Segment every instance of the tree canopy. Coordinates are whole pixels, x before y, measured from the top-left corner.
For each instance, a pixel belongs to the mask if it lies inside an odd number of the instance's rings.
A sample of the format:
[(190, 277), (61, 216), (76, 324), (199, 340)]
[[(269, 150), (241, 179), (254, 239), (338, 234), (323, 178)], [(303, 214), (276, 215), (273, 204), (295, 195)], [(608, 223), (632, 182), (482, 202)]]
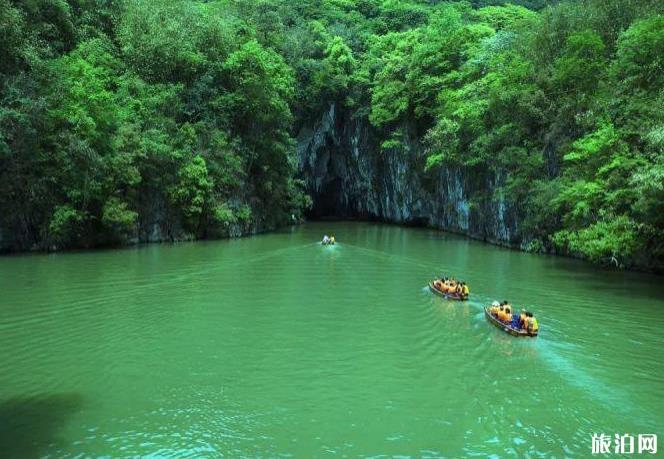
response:
[[(664, 260), (663, 182), (664, 168), (664, 7), (657, 0), (509, 1), (281, 0), (0, 0), (0, 227), (17, 248), (91, 246), (134, 238), (140, 221), (157, 206), (168, 225), (180, 226), (194, 237), (220, 236), (236, 226), (247, 228), (257, 221), (272, 227), (300, 217), (310, 203), (296, 177), (294, 137), (298, 129), (334, 103), (372, 125), (382, 147), (375, 154), (417, 154), (423, 178), (445, 167), (456, 167), (481, 177), (499, 173), (506, 178), (498, 192), (522, 213), (518, 235), (535, 249), (580, 255), (604, 263), (622, 263), (637, 257)], [(422, 148), (409, 153), (401, 147), (405, 132), (414, 133)], [(494, 199), (493, 190), (475, 199)]]

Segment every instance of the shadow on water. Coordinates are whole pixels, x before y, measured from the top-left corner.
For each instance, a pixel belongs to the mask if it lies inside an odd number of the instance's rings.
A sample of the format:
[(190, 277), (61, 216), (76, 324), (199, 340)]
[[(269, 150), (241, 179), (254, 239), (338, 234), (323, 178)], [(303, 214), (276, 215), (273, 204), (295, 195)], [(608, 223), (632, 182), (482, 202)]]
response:
[(21, 397), (4, 400), (0, 404), (0, 455), (4, 458), (33, 458), (42, 457), (45, 453), (47, 448), (65, 446), (63, 440), (58, 437), (59, 430), (65, 423), (68, 418), (80, 410), (82, 406), (82, 397), (77, 394), (56, 394), (51, 395), (32, 397)]

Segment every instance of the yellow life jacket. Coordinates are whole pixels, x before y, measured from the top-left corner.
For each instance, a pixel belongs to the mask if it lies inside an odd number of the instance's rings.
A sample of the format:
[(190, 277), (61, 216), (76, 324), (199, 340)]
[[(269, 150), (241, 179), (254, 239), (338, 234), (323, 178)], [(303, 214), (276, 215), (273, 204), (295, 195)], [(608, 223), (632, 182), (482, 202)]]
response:
[(464, 285), (463, 290), (464, 295), (469, 295), (470, 291), (469, 292), (469, 287), (466, 285)]
[(533, 332), (537, 332), (538, 330), (538, 323), (536, 318), (534, 316), (531, 320), (532, 330)]

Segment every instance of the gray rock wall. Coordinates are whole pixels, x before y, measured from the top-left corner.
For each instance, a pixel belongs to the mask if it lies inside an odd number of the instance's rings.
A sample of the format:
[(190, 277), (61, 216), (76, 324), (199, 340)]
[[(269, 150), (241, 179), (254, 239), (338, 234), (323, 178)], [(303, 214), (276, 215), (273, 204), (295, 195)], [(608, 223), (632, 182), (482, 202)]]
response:
[(380, 151), (377, 135), (366, 119), (353, 119), (351, 114), (331, 105), (320, 118), (301, 128), (297, 138), (297, 156), (300, 173), (314, 202), (312, 217), (331, 217), (373, 219), (390, 222), (423, 225), (453, 231), (491, 242), (517, 247), (522, 242), (518, 230), (518, 212), (507, 204), (500, 190), (503, 178), (499, 175), (479, 176), (453, 168), (442, 168), (428, 174), (423, 174), (424, 158), (422, 147), (415, 134), (405, 134), (401, 151)]

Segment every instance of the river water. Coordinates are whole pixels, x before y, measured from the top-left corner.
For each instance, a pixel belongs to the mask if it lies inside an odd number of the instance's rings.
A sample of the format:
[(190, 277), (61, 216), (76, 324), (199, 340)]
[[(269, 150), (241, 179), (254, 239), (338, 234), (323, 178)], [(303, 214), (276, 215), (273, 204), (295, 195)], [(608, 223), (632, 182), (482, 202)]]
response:
[[(605, 271), (579, 261), (507, 250), (438, 231), (365, 223), (312, 223), (275, 233), (236, 240), (156, 245), (128, 249), (0, 258), (0, 457), (148, 456), (163, 457), (457, 457), (590, 456), (592, 433), (664, 433), (664, 278), (642, 274)], [(505, 299), (536, 312), (542, 331), (537, 339), (514, 338), (491, 326), (482, 315), (483, 304)], [(427, 280), (441, 271), (469, 282), (472, 300), (461, 304), (433, 296), (426, 288)], [(328, 248), (315, 243), (325, 233), (334, 234), (340, 244)]]

